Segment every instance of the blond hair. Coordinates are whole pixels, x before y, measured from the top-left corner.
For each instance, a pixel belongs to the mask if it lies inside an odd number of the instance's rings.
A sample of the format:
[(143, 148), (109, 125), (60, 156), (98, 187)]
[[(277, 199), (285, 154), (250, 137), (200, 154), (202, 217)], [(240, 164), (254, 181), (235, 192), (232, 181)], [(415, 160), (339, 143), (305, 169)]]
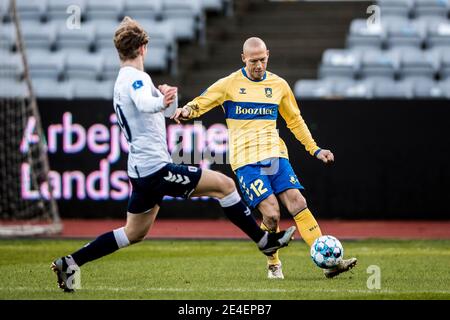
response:
[(146, 45), (149, 41), (149, 38), (145, 30), (134, 20), (127, 16), (122, 20), (122, 21), (116, 31), (114, 37), (114, 43), (117, 50), (122, 61), (135, 59), (139, 54), (139, 49), (142, 45)]

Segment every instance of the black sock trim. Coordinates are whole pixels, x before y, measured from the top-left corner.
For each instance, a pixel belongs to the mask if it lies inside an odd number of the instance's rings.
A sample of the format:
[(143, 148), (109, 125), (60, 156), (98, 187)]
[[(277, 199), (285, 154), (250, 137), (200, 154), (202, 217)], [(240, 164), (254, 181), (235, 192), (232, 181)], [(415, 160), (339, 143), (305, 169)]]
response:
[(300, 214), (307, 209), (309, 208), (307, 207), (304, 208), (298, 212), (298, 213), (293, 216), (294, 220), (296, 216)]

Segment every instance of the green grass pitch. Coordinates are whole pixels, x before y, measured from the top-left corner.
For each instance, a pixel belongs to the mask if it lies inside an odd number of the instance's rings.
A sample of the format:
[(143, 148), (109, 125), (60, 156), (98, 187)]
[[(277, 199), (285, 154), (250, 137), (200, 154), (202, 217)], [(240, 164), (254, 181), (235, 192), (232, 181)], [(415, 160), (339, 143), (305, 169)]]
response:
[[(81, 274), (81, 289), (74, 293), (64, 293), (56, 286), (56, 277), (49, 267), (54, 258), (74, 251), (87, 242), (76, 240), (0, 240), (0, 299), (169, 299), (239, 300), (278, 299), (287, 300), (318, 299), (450, 299), (450, 240), (401, 241), (387, 240), (343, 241), (346, 257), (354, 256), (360, 259), (356, 268), (333, 279), (326, 279), (319, 268), (315, 267), (309, 256), (307, 247), (301, 240), (295, 240), (281, 252), (285, 276), (284, 281), (266, 279), (265, 258), (251, 241), (150, 240), (145, 241), (83, 266)], [(380, 289), (368, 289), (368, 278), (374, 275), (367, 270), (373, 264), (380, 268)]]

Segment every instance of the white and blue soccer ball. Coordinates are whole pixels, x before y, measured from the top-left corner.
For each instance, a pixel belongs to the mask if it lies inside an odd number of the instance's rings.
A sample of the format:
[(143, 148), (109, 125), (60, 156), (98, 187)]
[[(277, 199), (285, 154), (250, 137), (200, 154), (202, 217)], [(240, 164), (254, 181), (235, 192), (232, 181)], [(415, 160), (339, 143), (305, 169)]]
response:
[(344, 250), (342, 245), (340, 241), (336, 238), (330, 235), (323, 235), (315, 240), (311, 247), (310, 255), (313, 261), (318, 267), (325, 269), (329, 269), (335, 267), (343, 258), (344, 254)]

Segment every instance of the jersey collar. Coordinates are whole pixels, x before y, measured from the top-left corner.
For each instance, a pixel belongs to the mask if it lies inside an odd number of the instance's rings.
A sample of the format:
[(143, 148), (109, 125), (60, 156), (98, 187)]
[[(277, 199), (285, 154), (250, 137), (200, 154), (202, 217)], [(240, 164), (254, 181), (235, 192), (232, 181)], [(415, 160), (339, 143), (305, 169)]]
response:
[(243, 76), (247, 78), (249, 80), (255, 82), (260, 82), (266, 79), (267, 72), (267, 70), (264, 74), (263, 78), (259, 80), (253, 80), (248, 77), (246, 71), (245, 72), (245, 67), (242, 67), (241, 69)]

